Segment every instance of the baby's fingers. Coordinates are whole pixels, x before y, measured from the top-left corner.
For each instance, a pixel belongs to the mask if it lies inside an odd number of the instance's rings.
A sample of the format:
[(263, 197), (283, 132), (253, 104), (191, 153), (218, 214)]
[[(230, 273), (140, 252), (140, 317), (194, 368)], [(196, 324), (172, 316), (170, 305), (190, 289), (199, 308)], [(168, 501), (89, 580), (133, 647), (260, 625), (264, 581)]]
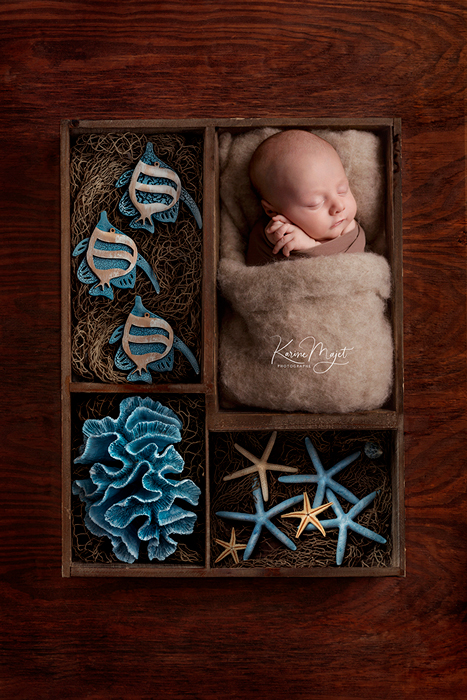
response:
[(265, 232), (269, 235), (271, 235), (276, 231), (284, 226), (283, 222), (277, 221), (275, 222), (271, 221), (267, 226), (265, 230)]
[(287, 243), (283, 246), (282, 252), (285, 257), (289, 257), (291, 252), (292, 252), (295, 248), (294, 244), (292, 240)]
[(279, 229), (274, 232), (271, 237), (276, 241), (277, 241), (284, 239), (282, 238), (292, 232), (289, 231), (288, 225), (282, 225)]
[(289, 219), (283, 215), (282, 214), (278, 214), (272, 217), (272, 221), (276, 221), (275, 222), (279, 221), (283, 223), (289, 224), (291, 223)]
[[(288, 241), (287, 236), (283, 236), (276, 244), (273, 249), (273, 254), (277, 253), (283, 248), (287, 245)], [(288, 256), (288, 252), (286, 255)]]

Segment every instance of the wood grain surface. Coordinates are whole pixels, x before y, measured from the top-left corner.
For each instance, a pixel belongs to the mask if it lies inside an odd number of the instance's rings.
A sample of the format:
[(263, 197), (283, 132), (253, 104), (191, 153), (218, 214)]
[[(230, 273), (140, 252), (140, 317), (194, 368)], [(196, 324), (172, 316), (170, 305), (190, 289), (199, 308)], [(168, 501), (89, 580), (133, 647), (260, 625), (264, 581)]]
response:
[[(465, 623), (467, 544), (465, 442), (466, 317), (465, 250), (464, 2), (421, 0), (388, 2), (240, 1), (106, 1), (14, 0), (0, 4), (1, 69), (0, 148), (2, 395), (1, 603), (2, 607), (0, 693), (6, 700), (78, 699), (111, 700), (252, 698), (274, 700), (315, 698), (330, 700), (411, 698), (461, 700), (467, 696)], [(403, 161), (407, 577), (403, 579), (285, 579), (212, 580), (60, 578), (60, 264), (59, 119), (288, 117), (402, 117)]]

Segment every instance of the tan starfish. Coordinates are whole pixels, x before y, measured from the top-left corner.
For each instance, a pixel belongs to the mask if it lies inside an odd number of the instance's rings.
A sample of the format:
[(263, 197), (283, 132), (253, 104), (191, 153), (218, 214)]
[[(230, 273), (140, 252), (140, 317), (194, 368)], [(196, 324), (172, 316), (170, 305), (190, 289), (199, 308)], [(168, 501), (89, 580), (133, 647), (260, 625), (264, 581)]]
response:
[(216, 564), (218, 562), (230, 554), (233, 558), (236, 564), (238, 564), (239, 560), (237, 552), (239, 550), (246, 549), (246, 545), (237, 544), (236, 541), (235, 529), (232, 527), (231, 537), (229, 542), (226, 542), (219, 539), (215, 539), (214, 541), (219, 544), (225, 547), (225, 551), (223, 551), (215, 561)]
[(267, 478), (267, 470), (288, 472), (295, 473), (299, 469), (278, 464), (270, 464), (267, 462), (277, 436), (277, 431), (274, 431), (271, 436), (265, 449), (261, 457), (259, 458), (250, 453), (248, 450), (235, 443), (235, 447), (239, 452), (253, 463), (253, 466), (240, 470), (230, 475), (224, 477), (224, 481), (229, 480), (257, 472), (259, 476), (263, 499), (267, 501), (269, 496)]
[(311, 508), (307, 493), (305, 492), (303, 496), (304, 500), (304, 505), (303, 510), (291, 513), (281, 515), (282, 518), (287, 518), (296, 517), (301, 519), (301, 522), (298, 528), (295, 538), (299, 538), (305, 528), (309, 524), (313, 524), (321, 531), (324, 536), (326, 536), (325, 530), (316, 516), (327, 509), (328, 507), (332, 505), (332, 501), (315, 508)]

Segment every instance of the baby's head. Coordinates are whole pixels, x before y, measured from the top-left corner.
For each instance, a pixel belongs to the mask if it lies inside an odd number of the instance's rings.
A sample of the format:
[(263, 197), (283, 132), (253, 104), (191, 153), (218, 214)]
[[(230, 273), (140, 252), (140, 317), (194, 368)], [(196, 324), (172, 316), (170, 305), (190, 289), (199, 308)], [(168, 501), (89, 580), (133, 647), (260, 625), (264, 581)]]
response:
[(356, 203), (351, 191), (342, 163), (336, 151), (329, 143), (310, 132), (298, 130), (290, 130), (275, 134), (261, 143), (254, 153), (250, 163), (249, 174), (253, 186), (260, 196), (262, 205), (267, 215), (271, 217), (281, 214), (315, 240), (322, 241), (334, 239), (355, 227)]

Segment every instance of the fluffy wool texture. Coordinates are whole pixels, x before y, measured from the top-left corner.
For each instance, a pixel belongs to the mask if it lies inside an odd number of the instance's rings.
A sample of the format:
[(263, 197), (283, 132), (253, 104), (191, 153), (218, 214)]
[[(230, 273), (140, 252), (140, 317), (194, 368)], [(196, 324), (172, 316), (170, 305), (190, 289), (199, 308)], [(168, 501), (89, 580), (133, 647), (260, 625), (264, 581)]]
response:
[[(221, 134), (220, 141), (221, 185), (221, 239), (218, 277), (221, 293), (227, 302), (220, 329), (220, 377), (223, 405), (246, 405), (282, 411), (303, 411), (325, 413), (370, 410), (382, 406), (390, 395), (392, 383), (393, 349), (391, 329), (385, 314), (386, 302), (390, 295), (390, 271), (386, 258), (374, 252), (288, 260), (257, 267), (246, 267), (245, 256), (249, 232), (261, 213), (261, 206), (249, 183), (248, 166), (252, 154), (260, 142), (279, 130), (266, 128), (237, 135)], [(337, 150), (345, 167), (358, 208), (357, 217), (366, 232), (367, 240), (373, 251), (384, 252), (383, 207), (384, 165), (379, 138), (371, 133), (352, 130), (341, 132), (313, 131), (331, 143)]]

